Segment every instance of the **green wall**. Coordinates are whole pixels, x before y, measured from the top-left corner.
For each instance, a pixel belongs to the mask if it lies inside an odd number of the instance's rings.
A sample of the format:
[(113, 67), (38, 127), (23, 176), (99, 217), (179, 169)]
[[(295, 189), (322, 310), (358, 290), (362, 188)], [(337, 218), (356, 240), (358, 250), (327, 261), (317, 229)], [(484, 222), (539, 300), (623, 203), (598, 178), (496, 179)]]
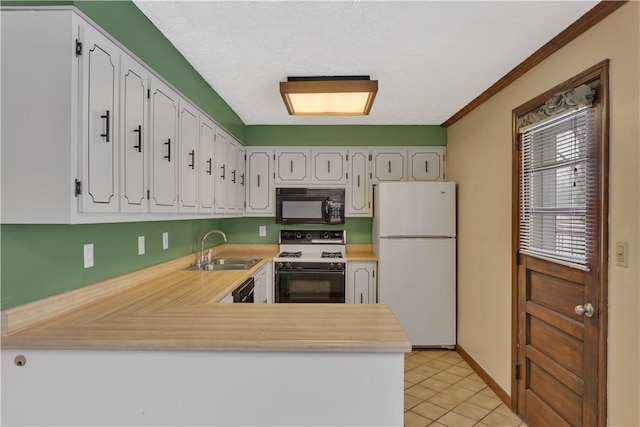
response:
[[(1, 224), (1, 271), (2, 309), (25, 303), (147, 267), (198, 251), (200, 239), (208, 229), (222, 228), (222, 220), (200, 220), (78, 225), (25, 225)], [(85, 269), (83, 265), (83, 244), (94, 243), (94, 267)], [(145, 255), (137, 255), (137, 236), (145, 236)], [(169, 232), (169, 249), (162, 250), (162, 232)], [(207, 241), (207, 246), (214, 246), (223, 242), (219, 236), (211, 236)]]
[[(4, 224), (0, 226), (0, 268), (1, 308), (5, 309), (107, 279), (198, 251), (200, 237), (209, 229), (220, 228), (227, 232), (230, 243), (277, 243), (280, 226), (275, 224), (274, 218), (238, 218), (233, 219), (148, 222), (80, 225), (22, 225)], [(136, 7), (131, 1), (1, 1), (0, 5), (74, 5), (115, 37), (123, 44), (246, 145), (446, 145), (446, 129), (439, 126), (245, 126), (233, 111)], [(344, 227), (347, 231), (348, 243), (370, 243), (371, 218), (349, 218)], [(82, 249), (85, 243), (94, 243), (95, 267), (83, 269)], [(146, 238), (146, 255), (137, 256), (137, 237), (142, 235)], [(169, 231), (169, 250), (161, 250), (161, 234)], [(258, 225), (267, 225), (267, 237), (258, 237)], [(307, 226), (302, 229), (317, 229), (321, 226)], [(208, 244), (220, 244), (214, 237)]]
[(402, 126), (398, 125), (379, 126), (367, 125), (328, 125), (323, 126), (311, 125), (250, 125), (245, 127), (245, 145), (343, 145), (364, 146), (405, 145), (409, 146), (430, 145), (446, 145), (447, 139), (447, 132), (445, 127), (434, 125), (427, 125), (423, 126), (411, 125)]

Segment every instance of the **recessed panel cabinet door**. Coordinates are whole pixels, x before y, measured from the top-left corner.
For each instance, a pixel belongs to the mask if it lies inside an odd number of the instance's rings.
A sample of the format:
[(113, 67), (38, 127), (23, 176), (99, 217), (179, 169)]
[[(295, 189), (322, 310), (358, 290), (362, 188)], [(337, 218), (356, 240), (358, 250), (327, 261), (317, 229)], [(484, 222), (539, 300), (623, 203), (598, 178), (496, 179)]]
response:
[(144, 212), (148, 210), (147, 187), (147, 154), (148, 148), (147, 93), (149, 82), (149, 73), (139, 64), (126, 56), (122, 54), (121, 81), (121, 140), (121, 212)]
[(237, 146), (237, 157), (236, 166), (237, 170), (236, 189), (236, 211), (241, 214), (243, 213), (245, 204), (245, 196), (246, 176), (245, 171), (246, 167), (245, 150), (242, 146)]
[(227, 181), (230, 179), (227, 164), (227, 149), (228, 141), (225, 133), (220, 129), (216, 129), (216, 135), (214, 161), (214, 209), (215, 213), (225, 213), (227, 209)]
[(369, 184), (369, 155), (368, 150), (349, 150), (349, 180), (347, 184), (346, 194), (347, 202), (347, 214), (353, 216), (371, 216), (371, 205), (370, 201), (371, 191), (371, 187)]
[(178, 207), (176, 178), (178, 161), (178, 143), (177, 139), (178, 131), (177, 127), (178, 119), (178, 98), (177, 94), (157, 79), (152, 78), (151, 101), (151, 141), (152, 149), (151, 172), (151, 202), (150, 211), (155, 212), (176, 212)]
[(410, 149), (408, 154), (410, 168), (409, 181), (443, 181), (445, 177), (444, 172), (444, 147), (432, 147), (434, 148)]
[(238, 147), (229, 140), (227, 140), (226, 157), (227, 173), (230, 175), (226, 181), (227, 189), (226, 213), (233, 213), (237, 211), (237, 195), (236, 186), (239, 181), (238, 176), (237, 159), (238, 161)]
[(213, 161), (215, 146), (215, 135), (216, 129), (214, 123), (202, 116), (200, 124), (200, 153), (199, 160), (200, 168), (198, 172), (199, 178), (199, 193), (198, 204), (200, 213), (212, 213), (214, 206), (214, 165)]
[(347, 164), (346, 159), (347, 151), (342, 149), (336, 148), (337, 149), (313, 150), (312, 153), (313, 174), (311, 184), (345, 184), (347, 180), (346, 175)]
[(310, 156), (311, 154), (309, 149), (276, 149), (275, 154), (276, 173), (275, 180), (275, 185), (293, 185), (306, 184), (310, 183)]
[(179, 124), (179, 145), (180, 149), (179, 176), (179, 208), (180, 212), (196, 212), (198, 191), (198, 173), (197, 169), (198, 163), (198, 152), (199, 114), (195, 108), (183, 100), (180, 101)]
[(347, 298), (349, 303), (359, 304), (376, 303), (376, 287), (375, 276), (376, 262), (351, 262), (347, 264), (348, 285), (349, 293)]
[(260, 149), (247, 148), (247, 171), (246, 200), (245, 215), (270, 216), (274, 215), (274, 201), (275, 191), (273, 187), (273, 149), (260, 148)]
[(396, 181), (402, 181), (406, 180), (406, 150), (399, 151), (389, 150), (381, 150), (377, 149), (372, 151), (372, 184), (375, 184), (379, 182)]
[(117, 47), (96, 30), (86, 24), (84, 28), (84, 55), (82, 67), (83, 71), (82, 110), (82, 134), (81, 138), (83, 179), (82, 202), (79, 208), (82, 212), (118, 212), (117, 180), (118, 176), (117, 167), (117, 103), (120, 51)]

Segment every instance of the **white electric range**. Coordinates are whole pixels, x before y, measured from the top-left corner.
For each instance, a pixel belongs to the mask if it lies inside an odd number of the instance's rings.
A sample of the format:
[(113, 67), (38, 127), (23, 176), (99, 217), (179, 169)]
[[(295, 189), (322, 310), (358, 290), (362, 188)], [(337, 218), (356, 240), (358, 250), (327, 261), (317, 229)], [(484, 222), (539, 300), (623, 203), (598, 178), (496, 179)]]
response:
[(317, 231), (303, 230), (280, 230), (280, 252), (274, 259), (274, 302), (279, 303), (344, 303), (346, 294), (345, 283), (346, 257), (345, 253), (346, 243), (346, 230)]

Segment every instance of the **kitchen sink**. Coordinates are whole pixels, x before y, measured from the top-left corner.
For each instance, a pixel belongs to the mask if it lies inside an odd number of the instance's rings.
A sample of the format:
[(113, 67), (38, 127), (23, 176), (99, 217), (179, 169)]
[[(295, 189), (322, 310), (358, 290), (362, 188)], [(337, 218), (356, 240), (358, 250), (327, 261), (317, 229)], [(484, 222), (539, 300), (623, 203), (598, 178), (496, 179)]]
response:
[(212, 262), (199, 266), (193, 265), (186, 270), (214, 271), (221, 270), (245, 270), (251, 268), (262, 259), (229, 258), (217, 258), (210, 261)]

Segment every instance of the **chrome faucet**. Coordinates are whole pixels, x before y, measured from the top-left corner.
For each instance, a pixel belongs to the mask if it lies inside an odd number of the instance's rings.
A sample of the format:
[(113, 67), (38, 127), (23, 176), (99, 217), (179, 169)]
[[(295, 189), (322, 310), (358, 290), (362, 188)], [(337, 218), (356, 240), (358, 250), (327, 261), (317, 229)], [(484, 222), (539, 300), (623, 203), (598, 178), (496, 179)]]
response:
[(227, 240), (226, 236), (224, 232), (220, 230), (214, 229), (215, 230), (211, 230), (204, 235), (201, 242), (201, 249), (200, 256), (199, 261), (200, 259), (200, 265), (205, 265), (207, 260), (206, 259), (204, 251), (204, 247), (206, 238), (211, 234), (215, 233), (220, 234), (223, 238), (225, 243)]

